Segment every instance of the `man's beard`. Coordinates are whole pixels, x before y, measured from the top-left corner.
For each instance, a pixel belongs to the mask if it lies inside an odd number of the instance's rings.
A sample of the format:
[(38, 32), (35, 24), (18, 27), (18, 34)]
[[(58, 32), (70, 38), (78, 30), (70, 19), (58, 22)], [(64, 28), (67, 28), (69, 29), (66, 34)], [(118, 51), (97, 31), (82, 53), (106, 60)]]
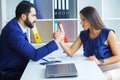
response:
[(24, 22), (27, 27), (32, 28), (35, 26), (29, 21), (28, 16)]

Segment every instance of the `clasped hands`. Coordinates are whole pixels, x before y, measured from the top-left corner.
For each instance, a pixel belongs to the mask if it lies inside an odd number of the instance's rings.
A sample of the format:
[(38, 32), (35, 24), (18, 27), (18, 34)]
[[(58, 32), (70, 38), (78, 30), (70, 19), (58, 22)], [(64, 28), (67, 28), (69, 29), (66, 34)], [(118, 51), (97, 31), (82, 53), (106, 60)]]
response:
[(57, 31), (53, 33), (53, 37), (56, 42), (59, 43), (64, 41), (65, 33), (65, 32), (61, 30), (57, 30)]

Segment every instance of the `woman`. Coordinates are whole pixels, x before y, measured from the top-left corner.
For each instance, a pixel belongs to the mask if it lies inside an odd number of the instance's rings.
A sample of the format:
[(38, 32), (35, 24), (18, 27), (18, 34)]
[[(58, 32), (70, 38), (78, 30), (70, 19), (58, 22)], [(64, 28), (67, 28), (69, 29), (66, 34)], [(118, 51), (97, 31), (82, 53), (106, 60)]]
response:
[[(120, 73), (120, 67), (119, 63), (120, 59), (120, 54), (119, 49), (117, 44), (117, 40), (114, 31), (108, 28), (106, 28), (99, 15), (95, 8), (89, 6), (84, 8), (80, 11), (80, 14), (81, 24), (84, 30), (85, 31), (81, 31), (80, 35), (78, 37), (71, 47), (68, 47), (64, 41), (60, 42), (60, 44), (64, 50), (67, 54), (69, 56), (73, 56), (74, 53), (83, 45), (84, 52), (84, 56), (88, 57), (87, 58), (87, 60), (92, 60), (96, 62), (104, 73), (107, 79), (108, 80), (120, 80), (120, 78), (118, 74)], [(55, 32), (56, 36), (59, 35), (59, 32)]]

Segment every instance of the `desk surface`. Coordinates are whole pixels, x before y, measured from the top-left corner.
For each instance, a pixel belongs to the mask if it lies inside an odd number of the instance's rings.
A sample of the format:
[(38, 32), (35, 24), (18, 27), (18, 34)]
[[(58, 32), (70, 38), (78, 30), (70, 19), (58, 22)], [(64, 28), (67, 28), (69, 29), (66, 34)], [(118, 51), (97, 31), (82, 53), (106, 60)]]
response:
[(76, 69), (77, 67), (78, 75), (77, 77), (58, 78), (48, 78), (50, 79), (45, 78), (44, 74), (45, 70), (45, 65), (40, 65), (39, 63), (43, 61), (41, 60), (40, 60), (36, 62), (30, 61), (27, 66), (21, 78), (21, 80), (106, 80), (105, 76), (104, 75), (100, 69), (94, 61), (84, 61), (85, 56), (84, 58), (83, 56), (79, 54), (79, 52), (76, 54), (71, 58), (72, 57), (67, 57), (66, 54), (65, 54), (60, 51), (56, 51), (51, 54), (45, 57), (47, 59), (51, 60), (55, 59), (59, 60), (58, 59), (62, 61), (62, 63), (75, 63)]

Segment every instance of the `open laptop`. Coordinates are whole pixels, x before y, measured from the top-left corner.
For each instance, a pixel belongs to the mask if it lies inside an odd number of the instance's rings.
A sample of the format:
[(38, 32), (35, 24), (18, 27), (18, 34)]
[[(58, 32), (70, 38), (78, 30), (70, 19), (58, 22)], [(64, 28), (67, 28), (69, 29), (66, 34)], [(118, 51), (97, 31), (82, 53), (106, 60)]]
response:
[(48, 78), (62, 77), (76, 77), (77, 75), (77, 71), (76, 67), (74, 63), (66, 63), (62, 64), (50, 64), (46, 65), (45, 73), (45, 77)]

